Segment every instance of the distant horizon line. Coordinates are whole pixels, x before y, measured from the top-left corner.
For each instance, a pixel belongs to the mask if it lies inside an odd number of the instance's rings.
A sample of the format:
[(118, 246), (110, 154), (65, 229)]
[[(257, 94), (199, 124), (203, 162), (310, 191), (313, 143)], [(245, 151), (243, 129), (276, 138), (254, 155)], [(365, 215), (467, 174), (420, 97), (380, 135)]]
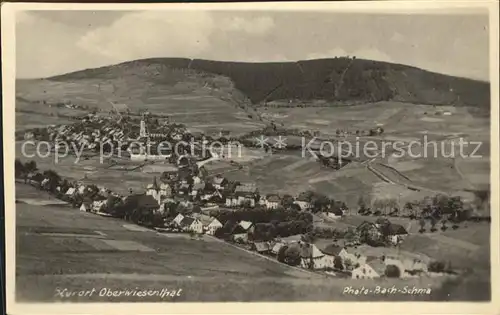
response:
[(174, 57), (150, 57), (135, 59), (107, 64), (99, 66), (94, 66), (77, 70), (72, 70), (67, 72), (41, 77), (16, 77), (15, 80), (50, 80), (51, 78), (75, 73), (84, 71), (116, 66), (139, 61), (143, 61), (161, 59), (200, 60), (227, 63), (254, 64), (266, 64), (289, 63), (293, 63), (320, 60), (328, 60), (342, 58), (347, 58), (352, 59), (353, 56), (356, 60), (374, 61), (372, 62), (385, 63), (395, 65), (400, 65), (440, 75), (481, 82), (491, 84), (491, 78), (485, 79), (474, 77), (469, 77), (458, 75), (448, 74), (434, 70), (427, 69), (417, 66), (401, 63), (389, 61), (384, 61), (372, 59), (359, 58), (355, 56), (346, 55), (344, 56), (338, 56), (319, 58), (304, 59), (280, 61), (247, 61), (225, 60), (220, 60), (205, 58)]

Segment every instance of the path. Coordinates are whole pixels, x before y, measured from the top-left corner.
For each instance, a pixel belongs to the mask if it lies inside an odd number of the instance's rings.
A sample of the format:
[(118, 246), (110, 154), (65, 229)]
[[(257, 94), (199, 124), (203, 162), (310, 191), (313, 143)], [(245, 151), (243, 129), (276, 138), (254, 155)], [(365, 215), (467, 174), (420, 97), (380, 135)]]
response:
[(349, 63), (343, 71), (339, 79), (339, 80), (336, 85), (335, 90), (335, 97), (337, 100), (339, 92), (343, 85), (344, 77), (346, 73), (353, 63), (354, 61), (354, 59), (351, 59)]
[(460, 163), (459, 158), (456, 157), (452, 160), (454, 160), (454, 168), (459, 176), (461, 177), (464, 182), (468, 185), (470, 190), (475, 190), (476, 188), (475, 186), (469, 179), (461, 170), (459, 165)]
[(419, 191), (425, 191), (437, 194), (449, 195), (448, 192), (432, 189), (415, 184), (409, 179), (405, 176), (395, 169), (387, 165), (378, 163), (380, 166), (385, 167), (392, 171), (394, 174), (398, 174), (397, 176), (402, 178), (390, 178), (387, 174), (380, 171), (380, 167), (379, 169), (373, 159), (367, 163), (367, 168), (378, 177), (384, 181), (393, 184), (397, 185), (402, 186), (410, 190)]

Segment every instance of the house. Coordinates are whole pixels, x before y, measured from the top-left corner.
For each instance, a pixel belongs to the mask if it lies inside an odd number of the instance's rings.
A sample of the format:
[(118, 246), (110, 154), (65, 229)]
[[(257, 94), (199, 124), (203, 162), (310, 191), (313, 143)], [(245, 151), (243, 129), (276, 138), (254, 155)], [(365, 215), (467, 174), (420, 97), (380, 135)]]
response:
[(212, 218), (211, 222), (206, 226), (205, 227), (206, 233), (210, 235), (215, 235), (215, 233), (218, 229), (223, 227), (222, 223), (217, 219), (216, 218)]
[(203, 194), (202, 192), (200, 199), (204, 201), (208, 201), (212, 199), (212, 197), (217, 196), (220, 198), (222, 198), (222, 195), (220, 193), (216, 192), (204, 192)]
[(368, 239), (377, 240), (375, 239), (380, 239), (382, 235), (382, 233), (381, 233), (378, 225), (372, 222), (366, 221), (364, 221), (364, 222), (357, 226), (356, 231), (361, 234), (365, 234), (366, 235)]
[(202, 182), (202, 179), (200, 177), (196, 176), (194, 176), (193, 179), (193, 184), (198, 184)]
[(157, 202), (159, 205), (161, 204), (163, 199), (169, 196), (171, 196), (171, 190), (170, 185), (163, 183), (159, 185), (157, 183), (156, 178), (155, 176), (153, 183), (148, 185), (146, 189), (146, 195), (152, 196)]
[(75, 195), (76, 191), (77, 190), (73, 187), (71, 187), (66, 191), (65, 195), (71, 197)]
[(106, 200), (94, 200), (92, 204), (92, 212), (102, 212), (106, 207)]
[(272, 253), (276, 255), (278, 254), (280, 249), (284, 246), (285, 246), (285, 244), (281, 242), (276, 242), (273, 247), (272, 246), (271, 253)]
[(85, 212), (90, 212), (92, 209), (92, 204), (89, 202), (83, 202), (80, 207), (79, 210)]
[(174, 199), (170, 198), (166, 198), (164, 199), (163, 199), (161, 204), (160, 205), (159, 209), (159, 213), (163, 214), (167, 211), (169, 210), (168, 204), (174, 204), (176, 203)]
[(334, 263), (335, 258), (338, 257), (342, 260), (342, 267), (345, 268), (344, 261), (351, 257), (345, 248), (336, 244), (331, 243), (325, 246), (322, 244), (315, 244), (318, 249), (324, 256), (320, 262), (326, 266), (324, 267), (329, 267), (333, 268), (336, 267)]
[(345, 249), (332, 243), (317, 242), (313, 244), (303, 244), (302, 247), (309, 247), (308, 254), (311, 255), (307, 257), (303, 257), (303, 265), (308, 268), (317, 269), (333, 269), (335, 266), (335, 257), (344, 257), (347, 253)]
[(210, 235), (214, 235), (216, 230), (223, 227), (222, 223), (220, 221), (213, 217), (204, 214), (200, 214), (197, 213), (193, 214), (193, 217), (201, 221), (205, 232)]
[(231, 232), (231, 237), (233, 241), (238, 242), (247, 242), (248, 240), (248, 234), (246, 230), (238, 223), (232, 223), (232, 226), (228, 227)]
[(135, 211), (144, 212), (152, 211), (156, 211), (159, 209), (159, 205), (157, 201), (153, 196), (144, 194), (134, 194), (129, 196), (127, 196), (124, 200), (124, 202), (127, 206), (128, 204), (127, 208), (131, 208)]
[(279, 206), (281, 201), (278, 195), (274, 194), (271, 194), (267, 196), (265, 201), (265, 205), (267, 209), (277, 209)]
[(318, 269), (333, 268), (334, 262), (334, 256), (329, 255), (324, 253), (314, 244), (301, 243), (302, 253), (302, 260), (301, 264), (304, 268), (311, 269)]
[(200, 195), (205, 188), (205, 183), (203, 182), (199, 182), (194, 184), (191, 191), (191, 195), (194, 196)]
[(200, 220), (190, 217), (184, 217), (180, 223), (181, 228), (185, 231), (196, 232), (194, 233), (202, 234), (203, 232), (203, 226)]
[(248, 221), (243, 221), (243, 220), (239, 222), (239, 226), (241, 226), (246, 233), (253, 232), (254, 228), (254, 224), (253, 223)]
[(217, 175), (217, 176), (214, 177), (212, 181), (213, 186), (218, 190), (222, 190), (226, 186), (228, 182), (226, 178)]
[(48, 189), (49, 185), (49, 181), (51, 181), (47, 178), (45, 178), (41, 183), (41, 187), (45, 188), (43, 189)]
[(398, 224), (391, 223), (389, 227), (388, 236), (389, 236), (392, 243), (396, 245), (400, 243), (408, 233), (404, 227), (402, 225)]
[(302, 234), (298, 234), (296, 235), (292, 235), (287, 237), (283, 237), (279, 239), (280, 242), (286, 245), (287, 245), (300, 242), (302, 239)]
[(180, 226), (181, 222), (184, 218), (184, 215), (180, 214), (182, 213), (178, 213), (176, 217), (172, 220), (173, 224), (174, 222), (175, 224)]
[(225, 205), (228, 207), (235, 207), (239, 205), (239, 201), (237, 196), (233, 194), (231, 194), (226, 197)]
[(172, 196), (172, 189), (170, 185), (166, 183), (161, 183), (159, 186), (160, 194), (161, 196), (170, 197)]
[(251, 248), (261, 254), (270, 253), (272, 248), (271, 244), (268, 242), (254, 242)]
[(252, 183), (244, 183), (246, 184), (241, 184), (236, 187), (234, 193), (233, 198), (233, 200), (235, 196), (237, 199), (237, 204), (239, 205), (243, 205), (247, 203), (251, 206), (249, 207), (254, 207), (255, 205), (255, 201), (258, 191), (256, 185)]
[(336, 210), (338, 211), (329, 211), (324, 213), (328, 218), (333, 219), (338, 219), (342, 217), (343, 213), (341, 210)]
[(177, 180), (178, 175), (178, 171), (176, 170), (170, 170), (162, 173), (161, 179), (164, 181), (173, 181)]
[(178, 193), (181, 195), (187, 195), (189, 192), (189, 185), (186, 183), (182, 183), (179, 188)]
[(381, 259), (375, 258), (375, 259), (368, 261), (356, 268), (352, 272), (352, 279), (372, 279), (381, 277), (385, 275), (386, 265)]
[(307, 195), (305, 193), (301, 193), (296, 199), (293, 204), (297, 204), (301, 209), (302, 210), (307, 210), (311, 208), (312, 206)]
[(299, 251), (301, 259), (300, 265), (301, 267), (306, 269), (310, 269), (314, 268), (314, 261), (313, 263), (314, 254), (312, 253), (313, 249), (311, 245), (300, 241), (300, 242), (289, 245), (289, 248), (294, 248), (294, 247), (299, 249)]
[(82, 185), (78, 186), (77, 192), (79, 195), (83, 195), (85, 193), (86, 187), (85, 185)]

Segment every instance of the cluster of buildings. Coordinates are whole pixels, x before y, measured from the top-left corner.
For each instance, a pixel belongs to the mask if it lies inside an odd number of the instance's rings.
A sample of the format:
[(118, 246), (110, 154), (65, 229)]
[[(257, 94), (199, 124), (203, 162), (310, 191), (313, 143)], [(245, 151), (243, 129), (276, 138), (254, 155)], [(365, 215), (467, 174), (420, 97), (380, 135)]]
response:
[[(222, 176), (207, 177), (187, 159), (184, 164), (179, 157), (177, 169), (163, 173), (159, 182), (155, 177), (151, 184), (147, 185), (144, 193), (125, 196), (113, 192), (105, 187), (75, 182), (56, 186), (57, 193), (69, 200), (77, 201), (81, 211), (109, 214), (117, 204), (130, 204), (144, 212), (159, 214), (165, 219), (163, 228), (173, 231), (215, 235), (218, 230), (224, 227), (229, 231), (232, 241), (249, 248), (260, 254), (274, 256), (279, 260), (281, 255), (295, 255), (299, 266), (307, 269), (340, 272), (348, 272), (351, 277), (356, 279), (375, 278), (386, 275), (388, 266), (396, 266), (400, 273), (399, 277), (410, 277), (423, 272), (427, 272), (427, 264), (419, 259), (413, 258), (403, 258), (397, 253), (391, 252), (392, 248), (384, 248), (388, 251), (373, 253), (370, 246), (350, 246), (349, 242), (317, 241), (305, 241), (302, 235), (275, 238), (271, 241), (263, 241), (253, 240), (255, 223), (247, 221), (231, 222), (229, 228), (213, 216), (207, 215), (205, 209), (217, 209), (224, 207), (233, 209), (258, 207), (276, 211), (284, 207), (283, 198), (277, 194), (261, 195), (255, 183), (232, 182)], [(86, 146), (90, 149), (95, 148), (98, 142), (115, 141), (121, 142), (132, 140), (120, 125), (112, 122), (105, 118), (90, 115), (80, 124), (48, 128), (49, 139), (55, 142), (70, 140)], [(145, 125), (141, 122), (138, 140), (148, 141), (150, 135), (182, 139), (185, 131), (181, 127), (170, 129), (168, 133), (146, 134)], [(310, 197), (305, 193), (301, 193), (291, 201), (297, 210), (307, 211), (314, 207)], [(356, 228), (357, 233), (379, 237), (382, 229), (379, 224), (366, 222)], [(392, 244), (399, 244), (408, 232), (403, 227), (391, 224), (389, 235)], [(38, 176), (29, 178), (42, 188), (49, 189), (51, 178), (44, 178), (39, 172)], [(326, 211), (325, 215), (332, 219), (338, 219), (345, 214), (341, 211)], [(170, 216), (170, 205), (175, 205), (175, 216)], [(132, 152), (131, 157), (139, 158)]]
[(406, 278), (415, 277), (428, 272), (428, 260), (423, 260), (419, 257), (404, 256), (393, 248), (377, 248), (365, 245), (349, 246), (344, 242), (340, 241), (334, 242), (330, 240), (321, 239), (316, 241), (308, 242), (303, 235), (294, 235), (287, 237), (277, 238), (271, 241), (253, 241), (248, 238), (253, 231), (254, 225), (250, 222), (243, 221), (236, 224), (233, 229), (232, 240), (260, 254), (280, 259), (280, 255), (288, 255), (292, 252), (297, 260), (296, 265), (305, 269), (319, 271), (339, 273), (354, 279), (372, 279), (387, 276), (387, 266), (395, 266), (398, 271), (396, 277)]
[[(144, 120), (139, 121), (138, 124), (130, 118), (125, 119), (121, 118), (117, 120), (110, 117), (105, 117), (93, 114), (88, 114), (82, 118), (80, 123), (56, 126), (54, 125), (49, 126), (43, 130), (25, 132), (24, 139), (34, 139), (50, 141), (56, 144), (61, 142), (72, 143), (77, 147), (82, 147), (87, 150), (92, 151), (97, 151), (102, 146), (107, 143), (114, 145), (120, 144), (120, 149), (125, 146), (129, 155), (132, 160), (148, 160), (147, 153), (134, 153), (128, 146), (133, 143), (140, 145), (145, 149), (150, 140), (158, 142), (170, 140), (174, 141), (178, 141), (182, 140), (187, 131), (184, 126), (176, 124), (167, 124), (154, 126), (151, 133), (147, 133)], [(165, 159), (169, 155), (160, 157)], [(116, 145), (113, 149), (118, 149)]]

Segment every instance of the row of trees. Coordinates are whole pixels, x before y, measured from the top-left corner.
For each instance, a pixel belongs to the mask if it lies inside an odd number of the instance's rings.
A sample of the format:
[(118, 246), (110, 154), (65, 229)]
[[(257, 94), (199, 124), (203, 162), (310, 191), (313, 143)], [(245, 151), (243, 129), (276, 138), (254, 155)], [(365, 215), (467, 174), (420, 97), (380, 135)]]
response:
[(305, 212), (300, 212), (288, 210), (278, 211), (271, 211), (264, 209), (256, 208), (258, 209), (251, 209), (245, 208), (238, 211), (215, 211), (211, 214), (214, 216), (223, 224), (229, 221), (247, 221), (255, 223), (269, 223), (273, 225), (277, 225), (281, 222), (292, 221), (303, 221), (307, 223), (312, 223), (312, 214)]

